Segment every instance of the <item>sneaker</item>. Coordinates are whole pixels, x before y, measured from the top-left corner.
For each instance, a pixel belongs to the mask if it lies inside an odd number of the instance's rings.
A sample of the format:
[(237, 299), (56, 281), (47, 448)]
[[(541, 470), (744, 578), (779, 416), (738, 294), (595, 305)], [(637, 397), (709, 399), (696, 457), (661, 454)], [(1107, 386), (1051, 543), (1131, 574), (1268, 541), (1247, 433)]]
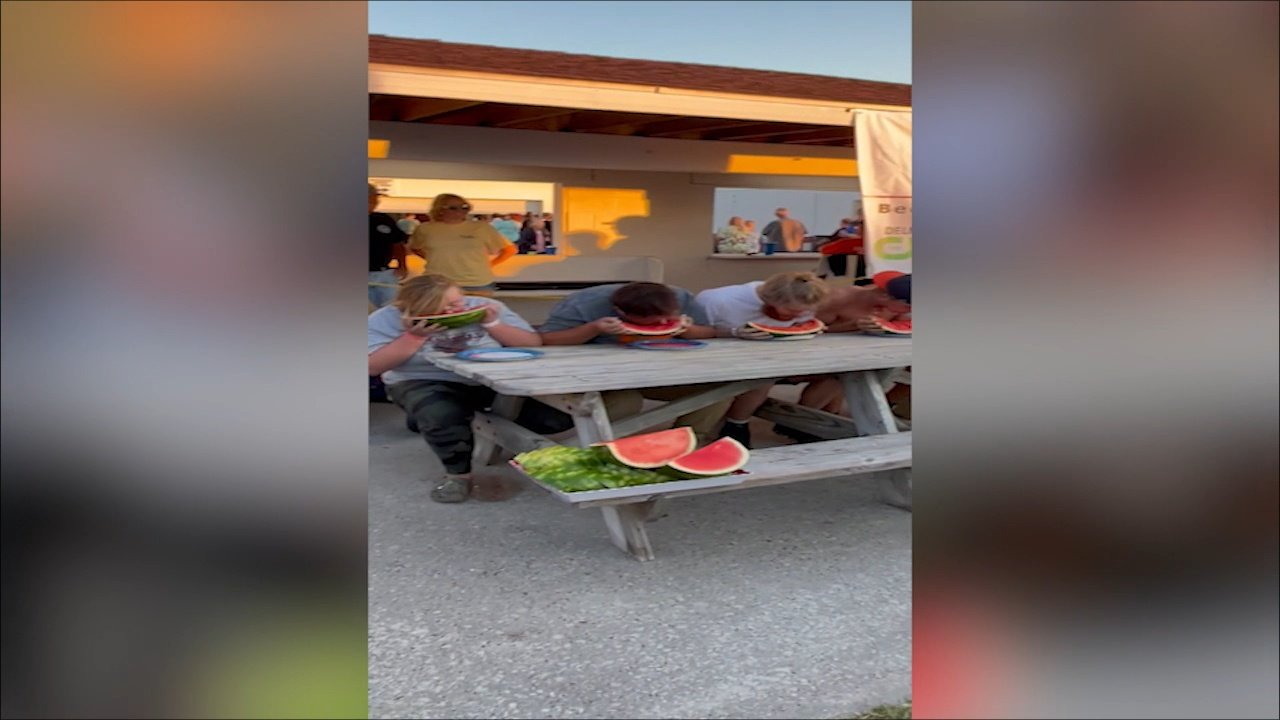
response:
[(776, 424), (773, 428), (773, 432), (781, 436), (794, 440), (798, 443), (802, 443), (821, 442), (823, 438), (797, 429), (784, 426), (780, 424)]
[(751, 438), (749, 425), (745, 423), (742, 424), (725, 421), (719, 433), (719, 438), (729, 437), (737, 441), (748, 449), (751, 449)]
[(446, 475), (444, 480), (430, 491), (430, 496), (433, 501), (441, 503), (459, 503), (467, 500), (471, 492), (471, 481), (468, 476), (454, 475)]

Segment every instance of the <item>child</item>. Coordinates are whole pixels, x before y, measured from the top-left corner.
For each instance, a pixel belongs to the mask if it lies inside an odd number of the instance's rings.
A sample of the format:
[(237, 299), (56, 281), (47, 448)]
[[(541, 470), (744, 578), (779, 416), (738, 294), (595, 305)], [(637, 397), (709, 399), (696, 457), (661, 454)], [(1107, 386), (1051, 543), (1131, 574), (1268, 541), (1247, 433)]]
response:
[[(765, 280), (707, 290), (697, 295), (696, 300), (707, 314), (719, 337), (733, 337), (750, 340), (764, 340), (772, 338), (768, 333), (748, 328), (746, 323), (756, 321), (785, 326), (813, 320), (815, 310), (829, 292), (828, 286), (812, 272), (786, 272), (774, 275)], [(745, 393), (735, 399), (727, 412), (720, 436), (733, 438), (749, 448), (751, 444), (748, 422), (767, 398), (772, 384)], [(791, 381), (812, 381), (805, 394), (818, 385), (818, 377), (791, 378)], [(835, 380), (824, 380), (829, 384)]]
[[(424, 353), (452, 342), (460, 342), (449, 351), (470, 347), (541, 346), (541, 338), (522, 318), (497, 301), (465, 296), (458, 285), (441, 274), (425, 274), (404, 282), (392, 304), (369, 315), (368, 322), (369, 375), (382, 375), (390, 399), (407, 412), (409, 428), (419, 431), (445, 467), (445, 479), (430, 492), (435, 502), (450, 503), (466, 501), (471, 491), (471, 466), (474, 441), (470, 424), (475, 412), (491, 405), (494, 391), (436, 366), (427, 359)], [(474, 325), (450, 331), (415, 317), (481, 307), (485, 309), (484, 318)]]
[[(539, 329), (545, 345), (565, 345), (617, 343), (616, 335), (624, 333), (623, 322), (652, 326), (678, 321), (683, 325), (678, 337), (689, 339), (711, 338), (717, 335), (689, 291), (658, 283), (634, 282), (598, 286), (571, 293), (553, 308), (548, 319)], [(671, 401), (709, 389), (710, 385), (685, 385), (639, 390), (610, 391), (602, 394), (609, 416), (615, 420), (641, 411), (644, 399)], [(674, 425), (691, 427), (700, 440), (710, 439), (730, 403), (724, 400), (677, 418)], [(540, 419), (546, 432), (559, 432), (571, 426), (571, 418), (554, 410)]]

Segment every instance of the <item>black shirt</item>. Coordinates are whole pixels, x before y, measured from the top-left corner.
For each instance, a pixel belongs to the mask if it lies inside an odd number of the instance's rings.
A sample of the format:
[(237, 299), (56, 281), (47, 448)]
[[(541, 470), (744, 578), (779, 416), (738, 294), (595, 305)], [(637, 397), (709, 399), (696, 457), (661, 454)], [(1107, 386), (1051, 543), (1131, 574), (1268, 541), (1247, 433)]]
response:
[(370, 228), (369, 255), (369, 272), (387, 269), (393, 256), (392, 251), (392, 245), (406, 242), (407, 236), (397, 225), (396, 221), (390, 215), (374, 212), (369, 215)]

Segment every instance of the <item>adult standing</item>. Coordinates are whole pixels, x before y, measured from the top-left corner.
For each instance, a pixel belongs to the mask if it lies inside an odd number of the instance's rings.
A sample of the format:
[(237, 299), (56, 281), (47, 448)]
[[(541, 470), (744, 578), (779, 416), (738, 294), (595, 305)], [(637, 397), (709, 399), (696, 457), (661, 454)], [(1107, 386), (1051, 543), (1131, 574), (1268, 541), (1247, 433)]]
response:
[(420, 223), (415, 214), (405, 214), (397, 221), (397, 225), (407, 236), (411, 236)]
[[(397, 284), (406, 276), (406, 246), (407, 234), (398, 227), (396, 220), (387, 214), (376, 212), (381, 195), (376, 186), (370, 183), (368, 189), (370, 235), (369, 244), (369, 278), (368, 295), (369, 303), (376, 309), (389, 304), (395, 296)], [(396, 268), (390, 268), (392, 259), (396, 261)]]
[(776, 248), (786, 252), (801, 252), (808, 231), (801, 222), (790, 217), (788, 208), (776, 208), (775, 213), (776, 219), (768, 224), (762, 232), (762, 236), (766, 242), (773, 243)]
[(534, 217), (520, 233), (518, 247), (520, 252), (524, 254), (547, 254), (551, 246), (551, 236), (545, 225), (544, 221), (539, 217)]
[(857, 217), (842, 219), (841, 225), (831, 236), (831, 240), (819, 248), (831, 273), (837, 277), (849, 275), (848, 261), (850, 257), (856, 258), (856, 265), (852, 273), (856, 285), (868, 285), (872, 281), (865, 277), (867, 273), (865, 255), (863, 222), (860, 208)]
[(466, 294), (491, 296), (496, 289), (493, 268), (516, 254), (516, 247), (487, 222), (467, 219), (472, 206), (463, 197), (453, 194), (440, 194), (434, 199), (430, 214), (431, 222), (421, 224), (409, 240), (409, 249), (427, 262), (428, 272), (444, 275), (459, 285)]
[(518, 241), (520, 234), (520, 226), (509, 215), (497, 215), (491, 224), (504, 238), (513, 243)]

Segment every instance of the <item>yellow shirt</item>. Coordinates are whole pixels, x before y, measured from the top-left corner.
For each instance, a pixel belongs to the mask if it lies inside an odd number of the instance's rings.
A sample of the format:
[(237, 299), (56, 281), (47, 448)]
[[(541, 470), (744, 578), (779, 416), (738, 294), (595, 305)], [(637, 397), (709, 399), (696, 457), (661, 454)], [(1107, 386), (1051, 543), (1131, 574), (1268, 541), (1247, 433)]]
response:
[(512, 244), (487, 222), (473, 221), (451, 224), (433, 221), (421, 224), (413, 233), (409, 242), (410, 250), (420, 253), (426, 261), (426, 272), (442, 274), (464, 287), (482, 286), (495, 282), (489, 259)]

